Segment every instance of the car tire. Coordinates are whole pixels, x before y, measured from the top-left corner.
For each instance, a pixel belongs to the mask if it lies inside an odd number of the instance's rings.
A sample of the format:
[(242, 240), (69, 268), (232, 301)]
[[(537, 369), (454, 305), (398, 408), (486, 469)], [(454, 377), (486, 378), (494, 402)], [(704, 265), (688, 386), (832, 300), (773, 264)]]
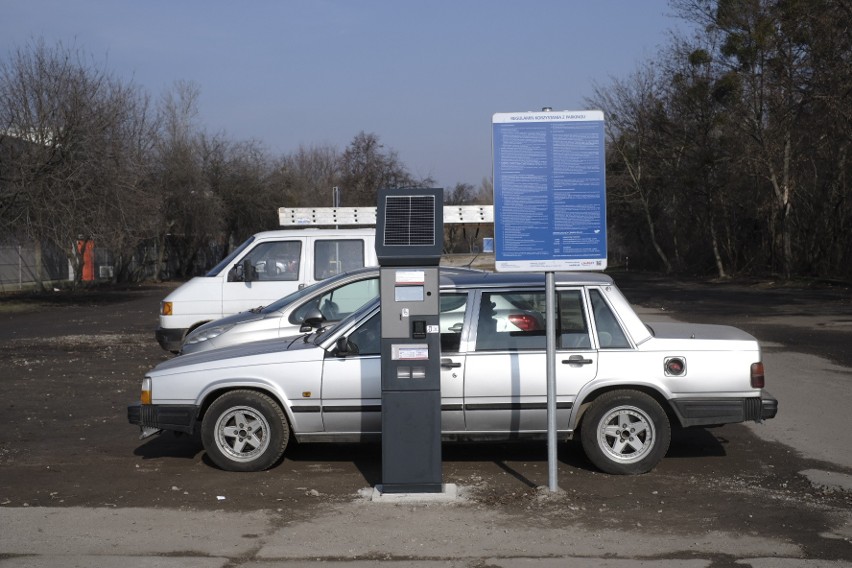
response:
[(202, 442), (209, 458), (217, 466), (226, 471), (251, 472), (265, 470), (277, 464), (286, 449), (289, 438), (289, 428), (286, 417), (280, 406), (271, 397), (258, 392), (246, 390), (237, 390), (226, 393), (215, 400), (205, 414), (202, 423)]
[(630, 390), (618, 390), (605, 393), (595, 400), (582, 418), (581, 440), (584, 451), (592, 463), (606, 473), (622, 475), (634, 475), (646, 473), (654, 468), (666, 454), (671, 440), (671, 427), (666, 413), (655, 399), (642, 392)]

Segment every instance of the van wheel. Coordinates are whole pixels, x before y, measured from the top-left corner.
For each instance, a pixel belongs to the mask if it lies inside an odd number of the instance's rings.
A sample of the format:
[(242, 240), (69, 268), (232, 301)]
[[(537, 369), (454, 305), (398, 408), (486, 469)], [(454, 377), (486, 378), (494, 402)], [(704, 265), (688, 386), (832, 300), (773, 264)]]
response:
[(671, 428), (667, 415), (657, 401), (645, 393), (631, 390), (619, 390), (608, 392), (600, 396), (587, 411), (582, 420), (581, 439), (585, 453), (592, 463), (607, 474), (633, 475), (645, 473), (651, 470), (662, 460), (670, 444)]
[(254, 391), (244, 390), (237, 390), (226, 393), (214, 401), (205, 414), (202, 423), (202, 442), (209, 458), (222, 470), (245, 472), (266, 470), (276, 464), (281, 458), (287, 446), (289, 435), (289, 427), (284, 413), (280, 407), (271, 397)]

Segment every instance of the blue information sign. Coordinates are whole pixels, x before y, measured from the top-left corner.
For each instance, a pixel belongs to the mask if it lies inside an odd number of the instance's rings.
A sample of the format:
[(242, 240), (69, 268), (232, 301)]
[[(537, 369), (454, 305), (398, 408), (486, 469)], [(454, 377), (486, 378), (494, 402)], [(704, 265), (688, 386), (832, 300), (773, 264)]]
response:
[(599, 111), (541, 111), (543, 112), (495, 113), (492, 120), (493, 138), (495, 253), (495, 268), (499, 271), (524, 271), (603, 270), (607, 263), (604, 130), (603, 112)]

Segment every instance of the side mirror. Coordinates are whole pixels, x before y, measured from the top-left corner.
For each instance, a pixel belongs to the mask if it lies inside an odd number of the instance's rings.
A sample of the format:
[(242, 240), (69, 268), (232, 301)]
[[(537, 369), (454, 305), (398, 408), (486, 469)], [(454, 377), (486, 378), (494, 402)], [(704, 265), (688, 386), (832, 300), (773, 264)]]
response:
[(257, 272), (252, 263), (250, 259), (244, 259), (241, 264), (237, 267), (239, 272), (242, 272), (242, 281), (247, 282), (257, 281)]
[(319, 328), (324, 321), (326, 321), (322, 313), (317, 308), (311, 308), (306, 314), (301, 324), (300, 333), (305, 333), (310, 331), (315, 328)]
[(337, 339), (335, 355), (342, 357), (349, 355), (353, 355), (358, 353), (358, 349), (354, 344), (350, 342), (346, 336), (343, 336)]

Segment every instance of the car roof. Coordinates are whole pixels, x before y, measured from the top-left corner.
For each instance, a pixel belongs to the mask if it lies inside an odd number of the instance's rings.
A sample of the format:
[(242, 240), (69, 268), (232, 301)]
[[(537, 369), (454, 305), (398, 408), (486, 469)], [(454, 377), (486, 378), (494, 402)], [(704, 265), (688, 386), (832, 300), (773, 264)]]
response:
[[(473, 271), (453, 273), (447, 272), (442, 267), (441, 276), (441, 286), (461, 288), (473, 287), (484, 288), (509, 287), (540, 287), (545, 285), (545, 274), (534, 272), (499, 272)], [(555, 282), (557, 286), (583, 285), (593, 285), (608, 286), (613, 285), (613, 280), (609, 275), (595, 272), (561, 272), (555, 274)]]
[[(440, 266), (441, 287), (493, 287), (516, 286), (528, 287), (543, 286), (545, 281), (545, 273), (529, 272), (495, 272), (472, 268), (451, 266)], [(600, 272), (560, 272), (555, 274), (555, 281), (558, 286), (573, 285), (599, 285), (606, 286), (615, 284), (610, 276)], [(344, 273), (349, 276), (369, 273), (378, 274), (381, 267), (364, 267)], [(402, 270), (410, 270), (418, 267), (398, 267)]]
[[(495, 272), (466, 267), (450, 266), (440, 266), (441, 287), (494, 287), (515, 286), (528, 287), (543, 286), (545, 281), (545, 273), (531, 272)], [(600, 272), (557, 272), (555, 276), (556, 286), (577, 285), (599, 285), (606, 286), (614, 283), (610, 276)], [(363, 274), (378, 275), (381, 267), (375, 266), (354, 269), (329, 278), (329, 282)], [(409, 270), (417, 267), (399, 267), (400, 269)]]
[(280, 238), (290, 236), (315, 236), (323, 238), (334, 238), (335, 236), (343, 238), (358, 236), (373, 236), (375, 233), (375, 228), (351, 228), (341, 229), (310, 227), (280, 229), (260, 232), (253, 235), (256, 240)]

